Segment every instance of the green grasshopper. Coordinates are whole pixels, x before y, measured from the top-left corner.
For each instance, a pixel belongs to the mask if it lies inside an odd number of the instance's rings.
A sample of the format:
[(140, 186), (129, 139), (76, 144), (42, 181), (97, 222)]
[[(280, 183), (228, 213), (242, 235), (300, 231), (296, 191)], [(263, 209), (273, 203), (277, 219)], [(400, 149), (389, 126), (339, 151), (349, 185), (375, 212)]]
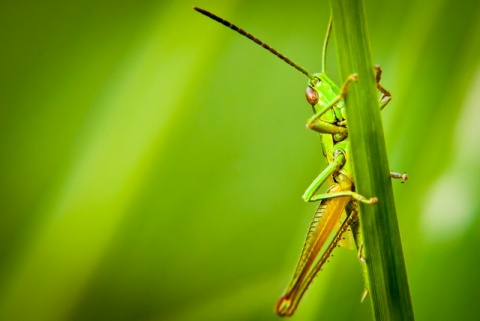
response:
[[(322, 72), (312, 74), (302, 67), (257, 38), (229, 22), (203, 9), (195, 7), (195, 10), (239, 33), (261, 46), (282, 60), (307, 76), (309, 80), (306, 92), (307, 101), (312, 106), (314, 114), (307, 122), (307, 127), (321, 134), (321, 143), (323, 154), (327, 160), (327, 166), (306, 190), (302, 197), (305, 202), (311, 202), (320, 201), (304, 243), (302, 253), (291, 282), (284, 294), (277, 303), (275, 310), (281, 316), (291, 316), (294, 312), (308, 287), (336, 247), (341, 244), (351, 247), (343, 240), (345, 235), (356, 221), (358, 213), (356, 201), (374, 205), (377, 201), (377, 197), (367, 198), (355, 192), (349, 149), (348, 133), (344, 99), (350, 84), (359, 78), (356, 74), (350, 76), (340, 88), (325, 73), (326, 57), (326, 51), (332, 27), (332, 19), (330, 19), (323, 47)], [(391, 99), (391, 94), (380, 85), (381, 71), (380, 67), (375, 66), (377, 88), (382, 95), (380, 99), (380, 108), (383, 109)], [(356, 240), (360, 259), (364, 261), (362, 254), (363, 246), (355, 231)], [(335, 235), (321, 256), (319, 254), (334, 230)], [(408, 180), (407, 174), (392, 173), (390, 177)], [(316, 194), (318, 190), (327, 181), (329, 186), (326, 193)]]

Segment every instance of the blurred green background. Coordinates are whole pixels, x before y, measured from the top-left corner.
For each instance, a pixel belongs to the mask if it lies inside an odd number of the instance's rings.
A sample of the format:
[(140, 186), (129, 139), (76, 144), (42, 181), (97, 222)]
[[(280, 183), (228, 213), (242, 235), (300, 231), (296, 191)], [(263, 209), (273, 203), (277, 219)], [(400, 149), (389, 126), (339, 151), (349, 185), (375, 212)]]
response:
[[(299, 196), (324, 166), (317, 135), (304, 127), (311, 110), (304, 97), (306, 77), (244, 38), (191, 10), (193, 5), (201, 6), (247, 29), (312, 72), (320, 70), (322, 42), (329, 15), (329, 1), (169, 1), (20, 1), (0, 3), (0, 138), (1, 142), (0, 193), (0, 320), (278, 320), (272, 308), (289, 281), (301, 249), (303, 239), (316, 204), (304, 204)], [(480, 224), (479, 220), (480, 164), (480, 1), (365, 1), (374, 62), (383, 66), (383, 84), (393, 92), (393, 101), (382, 114), (391, 169), (409, 173), (408, 184), (393, 183), (414, 308), (418, 320), (478, 320)], [(293, 320), (371, 320), (370, 302), (359, 303), (363, 288), (360, 265), (353, 251), (339, 249), (309, 290)], [(330, 48), (327, 67), (331, 77), (338, 81), (334, 43)]]

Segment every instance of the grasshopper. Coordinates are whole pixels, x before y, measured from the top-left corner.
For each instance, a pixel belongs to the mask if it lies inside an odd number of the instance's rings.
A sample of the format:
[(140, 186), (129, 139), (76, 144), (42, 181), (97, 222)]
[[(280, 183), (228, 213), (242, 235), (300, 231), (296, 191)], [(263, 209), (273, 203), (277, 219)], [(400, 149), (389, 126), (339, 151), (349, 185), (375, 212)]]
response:
[[(323, 154), (327, 161), (327, 166), (310, 185), (306, 190), (302, 197), (305, 202), (311, 202), (320, 201), (307, 234), (301, 255), (291, 282), (274, 308), (279, 316), (291, 316), (295, 311), (306, 290), (329, 257), (334, 249), (339, 245), (350, 247), (343, 239), (352, 226), (358, 226), (357, 218), (358, 214), (357, 201), (369, 204), (374, 204), (378, 201), (376, 197), (367, 198), (356, 192), (354, 183), (350, 157), (347, 121), (345, 114), (345, 98), (349, 85), (357, 80), (358, 75), (354, 74), (348, 77), (340, 88), (328, 77), (325, 71), (327, 47), (332, 27), (332, 17), (329, 22), (322, 52), (322, 72), (312, 74), (270, 46), (239, 27), (203, 9), (195, 7), (195, 10), (239, 33), (267, 50), (308, 77), (309, 79), (306, 91), (306, 99), (312, 107), (314, 114), (307, 122), (308, 128), (320, 133), (322, 150)], [(391, 99), (391, 93), (380, 85), (381, 71), (380, 66), (375, 66), (377, 89), (382, 95), (379, 101), (380, 108), (383, 109)], [(356, 240), (360, 261), (365, 262), (362, 252), (363, 245), (357, 236)], [(402, 179), (404, 183), (409, 177), (405, 174), (391, 172), (391, 178)], [(316, 193), (325, 182), (329, 182), (327, 193)], [(321, 251), (335, 230), (335, 234), (321, 256)], [(355, 231), (353, 237), (359, 234)]]

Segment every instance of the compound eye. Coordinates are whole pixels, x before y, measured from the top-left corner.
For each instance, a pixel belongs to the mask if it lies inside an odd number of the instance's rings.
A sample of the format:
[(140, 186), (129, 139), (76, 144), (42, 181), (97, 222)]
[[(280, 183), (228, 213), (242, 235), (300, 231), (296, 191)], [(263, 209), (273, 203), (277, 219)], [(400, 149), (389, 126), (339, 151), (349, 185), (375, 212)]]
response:
[(316, 104), (319, 100), (319, 95), (317, 91), (310, 86), (308, 86), (306, 90), (306, 98), (307, 100), (312, 106)]

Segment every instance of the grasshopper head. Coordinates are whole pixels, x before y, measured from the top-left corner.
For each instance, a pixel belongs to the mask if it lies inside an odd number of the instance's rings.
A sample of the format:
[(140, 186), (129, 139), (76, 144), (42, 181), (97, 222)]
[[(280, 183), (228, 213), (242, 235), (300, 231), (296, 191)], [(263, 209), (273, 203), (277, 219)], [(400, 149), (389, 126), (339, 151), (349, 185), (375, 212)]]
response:
[(308, 85), (306, 91), (306, 98), (310, 105), (315, 106), (319, 102), (328, 102), (331, 98), (336, 96), (335, 92), (336, 88), (334, 84), (326, 74), (323, 72), (314, 74), (313, 73), (313, 77), (309, 80)]

